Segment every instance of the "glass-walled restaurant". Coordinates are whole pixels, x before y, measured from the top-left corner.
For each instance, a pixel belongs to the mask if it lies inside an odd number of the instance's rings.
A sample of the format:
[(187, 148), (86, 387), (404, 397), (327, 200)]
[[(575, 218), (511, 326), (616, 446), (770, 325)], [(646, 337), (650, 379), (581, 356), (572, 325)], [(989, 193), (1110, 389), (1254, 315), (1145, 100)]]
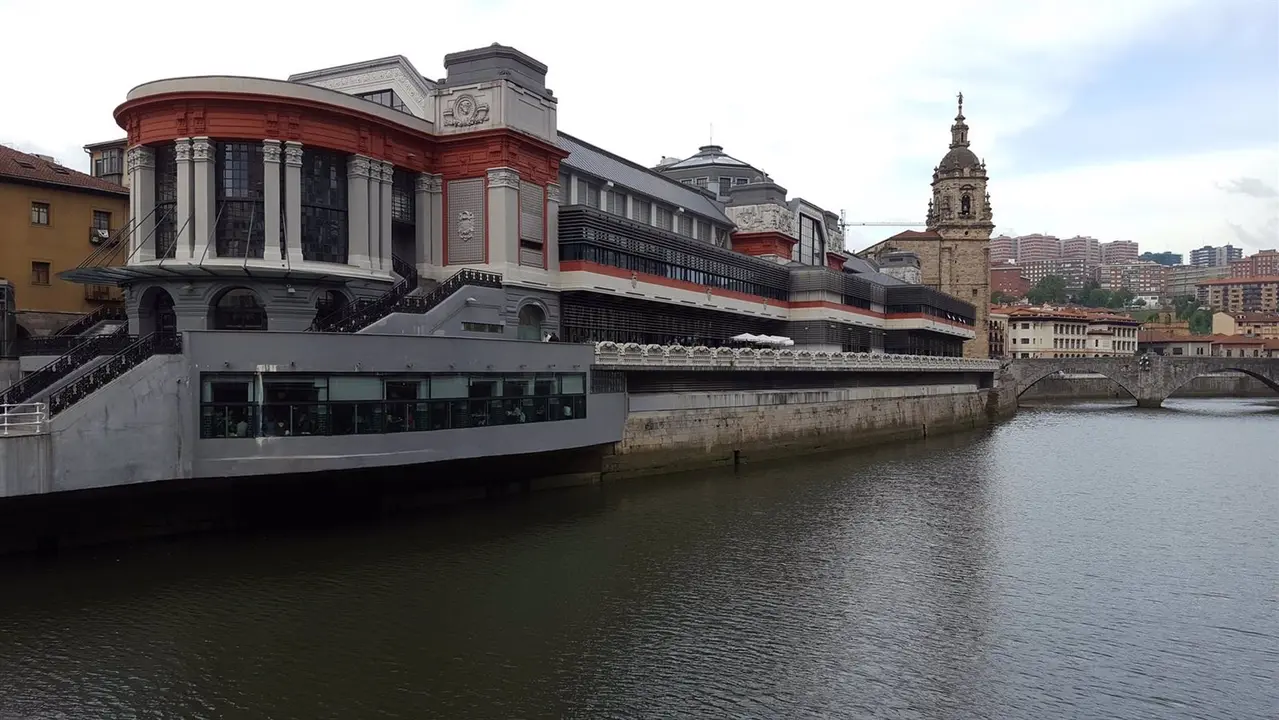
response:
[(201, 438), (239, 438), (318, 435), (354, 435), (428, 431), (579, 419), (586, 417), (586, 375), (582, 373), (528, 374), (511, 373), (359, 375), (323, 375), (290, 373), (237, 374), (205, 373), (201, 379)]

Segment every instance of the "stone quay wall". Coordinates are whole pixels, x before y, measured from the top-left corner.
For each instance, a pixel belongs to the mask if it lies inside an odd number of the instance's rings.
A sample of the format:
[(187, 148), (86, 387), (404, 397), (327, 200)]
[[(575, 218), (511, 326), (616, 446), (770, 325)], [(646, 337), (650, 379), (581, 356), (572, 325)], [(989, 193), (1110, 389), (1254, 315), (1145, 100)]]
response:
[[(1130, 395), (1111, 380), (1103, 376), (1081, 376), (1077, 377), (1049, 377), (1039, 381), (1021, 396), (1021, 401), (1053, 401), (1107, 399), (1130, 399)], [(1274, 397), (1274, 391), (1253, 377), (1239, 373), (1222, 374), (1197, 377), (1172, 395), (1173, 397)]]
[(633, 395), (623, 441), (603, 460), (602, 479), (607, 480), (764, 461), (807, 454), (840, 451), (886, 442), (983, 427), (995, 417), (988, 409), (990, 391), (978, 389), (975, 385), (957, 386), (936, 385), (911, 387), (838, 388), (797, 391), (741, 391), (726, 393), (682, 393), (667, 395)]

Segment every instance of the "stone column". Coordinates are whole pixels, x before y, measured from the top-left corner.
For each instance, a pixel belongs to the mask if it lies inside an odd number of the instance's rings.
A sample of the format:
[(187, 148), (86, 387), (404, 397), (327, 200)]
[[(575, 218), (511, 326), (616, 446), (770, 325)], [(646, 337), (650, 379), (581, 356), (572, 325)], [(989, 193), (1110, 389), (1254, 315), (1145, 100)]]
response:
[(370, 194), (370, 158), (360, 155), (352, 155), (347, 162), (348, 194), (348, 265), (360, 268), (369, 268), (370, 218), (369, 206)]
[(282, 150), (280, 140), (263, 140), (264, 172), (263, 200), (264, 204), (264, 261), (285, 263), (287, 256), (281, 231), (281, 170)]
[(294, 141), (284, 142), (284, 192), (285, 208), (283, 220), (287, 251), (286, 259), (290, 265), (301, 264), (304, 260), (302, 245), (301, 197), (301, 172), (303, 153), (302, 143)]
[(520, 179), (517, 171), (508, 167), (500, 167), (487, 170), (487, 227), (486, 238), (488, 245), (488, 264), (499, 265), (509, 263), (518, 265), (519, 255), (519, 218), (520, 214), (519, 195)]
[(392, 198), (393, 194), (392, 185), (394, 168), (392, 164), (384, 162), (381, 164), (380, 181), (380, 202), (376, 205), (370, 204), (370, 215), (376, 214), (378, 219), (377, 224), (380, 228), (377, 253), (371, 252), (371, 269), (389, 272), (392, 266), (393, 243), (392, 236)]
[(545, 263), (548, 272), (558, 273), (559, 269), (558, 234), (558, 212), (563, 199), (563, 189), (557, 183), (549, 183), (546, 188), (546, 235), (544, 239), (543, 251), (546, 259)]
[(192, 150), (190, 139), (182, 138), (175, 141), (176, 173), (176, 200), (174, 221), (176, 234), (175, 261), (187, 263), (192, 262), (193, 234), (193, 205), (194, 197), (192, 181), (193, 165), (191, 155)]
[(380, 265), (379, 259), (381, 235), (380, 214), (382, 187), (381, 182), (382, 162), (374, 159), (369, 159), (367, 214), (368, 234), (368, 261), (365, 267), (369, 269), (379, 269)]
[(429, 174), (418, 174), (415, 178), (415, 263), (420, 277), (427, 277), (427, 266), (433, 264), (438, 256), (432, 253), (432, 221), (440, 215), (433, 212), (431, 188), (433, 181), (438, 182), (437, 177)]
[(192, 141), (193, 178), (192, 251), (193, 262), (198, 265), (205, 260), (216, 256), (215, 232), (217, 219), (215, 160), (215, 148), (208, 137), (194, 137)]
[(130, 211), (134, 227), (130, 237), (128, 252), (128, 264), (155, 259), (155, 240), (154, 235), (156, 220), (154, 211), (156, 206), (155, 187), (155, 164), (154, 151), (146, 146), (139, 145), (129, 149), (127, 156), (128, 171), (130, 175)]

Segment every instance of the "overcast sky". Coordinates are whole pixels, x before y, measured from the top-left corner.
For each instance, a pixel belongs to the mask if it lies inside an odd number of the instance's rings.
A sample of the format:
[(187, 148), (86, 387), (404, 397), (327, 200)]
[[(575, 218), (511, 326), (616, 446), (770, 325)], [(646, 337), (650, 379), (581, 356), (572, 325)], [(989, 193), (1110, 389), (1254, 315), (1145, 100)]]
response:
[[(497, 42), (514, 46), (549, 65), (548, 85), (558, 96), (560, 129), (648, 166), (664, 155), (688, 156), (713, 133), (726, 151), (765, 170), (791, 192), (857, 221), (923, 221), (932, 168), (947, 150), (957, 91), (963, 90), (973, 150), (987, 161), (997, 232), (1137, 240), (1144, 250), (1177, 250), (1231, 242), (1250, 251), (1279, 246), (1279, 2), (1271, 0), (896, 0), (892, 2), (665, 2), (403, 2), (294, 4), (255, 2), (88, 2), (0, 0), (0, 18), (9, 29), (0, 45), (0, 141), (87, 170), (83, 144), (122, 137), (111, 113), (132, 86), (161, 77), (208, 74), (272, 77), (396, 54), (405, 55), (427, 77), (443, 77), (443, 54)], [(894, 233), (898, 228), (861, 228), (850, 235), (852, 250)]]

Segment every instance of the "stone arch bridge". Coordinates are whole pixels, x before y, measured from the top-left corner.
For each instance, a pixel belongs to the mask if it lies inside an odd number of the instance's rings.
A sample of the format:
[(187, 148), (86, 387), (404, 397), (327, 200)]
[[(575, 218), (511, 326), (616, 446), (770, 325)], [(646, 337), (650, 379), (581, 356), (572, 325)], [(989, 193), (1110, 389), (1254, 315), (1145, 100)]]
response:
[(1136, 398), (1139, 407), (1160, 407), (1165, 399), (1194, 378), (1207, 374), (1231, 371), (1242, 372), (1257, 379), (1279, 393), (1279, 358), (1181, 357), (1148, 355), (1101, 358), (1018, 359), (1005, 361), (1000, 370), (1001, 386), (1014, 389), (1014, 396), (1018, 397), (1038, 381), (1056, 373), (1093, 373), (1106, 376)]

